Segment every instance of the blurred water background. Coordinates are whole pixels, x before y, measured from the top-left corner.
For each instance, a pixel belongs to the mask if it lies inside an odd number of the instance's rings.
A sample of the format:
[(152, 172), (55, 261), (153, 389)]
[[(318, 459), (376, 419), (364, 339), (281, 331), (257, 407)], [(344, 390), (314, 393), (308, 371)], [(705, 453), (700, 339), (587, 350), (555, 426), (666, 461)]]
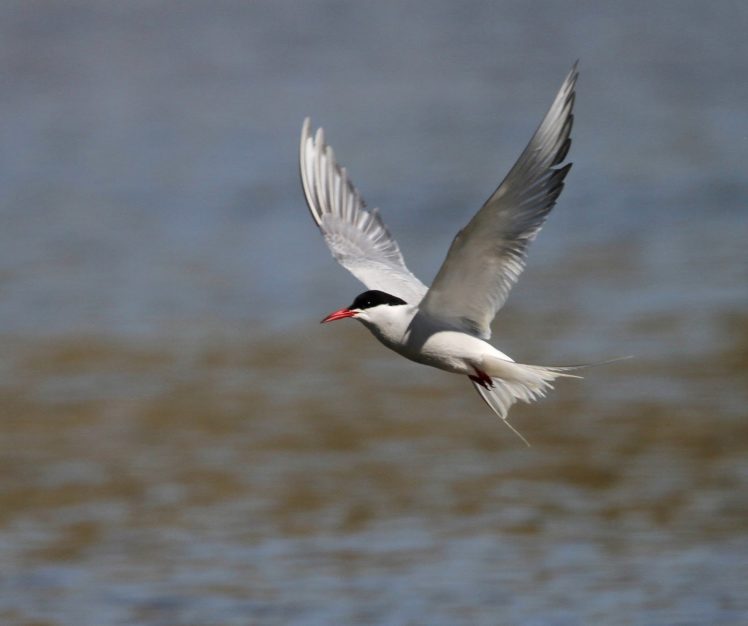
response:
[[(748, 624), (748, 40), (745, 2), (312, 2), (3, 2), (0, 6), (0, 338), (0, 624), (45, 626), (174, 625), (481, 624)], [(568, 185), (531, 253), (527, 270), (495, 323), (495, 343), (519, 361), (548, 364), (587, 362), (632, 354), (633, 360), (589, 370), (584, 381), (566, 381), (542, 403), (514, 407), (513, 422), (534, 444), (528, 450), (491, 414), (464, 380), (409, 363), (383, 349), (355, 322), (319, 327), (321, 316), (350, 302), (363, 288), (333, 262), (307, 214), (297, 178), (297, 140), (304, 115), (325, 126), (338, 155), (371, 205), (380, 207), (415, 273), (430, 282), (453, 236), (497, 185), (529, 138), (573, 61), (581, 68)]]

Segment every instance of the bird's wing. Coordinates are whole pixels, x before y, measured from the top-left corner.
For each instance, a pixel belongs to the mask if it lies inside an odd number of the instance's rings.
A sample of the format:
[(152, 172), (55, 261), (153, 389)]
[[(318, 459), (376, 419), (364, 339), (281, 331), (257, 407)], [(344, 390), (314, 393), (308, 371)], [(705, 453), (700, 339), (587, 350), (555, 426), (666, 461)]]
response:
[(399, 297), (411, 304), (419, 303), (428, 289), (407, 268), (397, 243), (390, 234), (376, 209), (368, 211), (361, 196), (348, 177), (346, 169), (337, 164), (332, 148), (325, 143), (323, 129), (319, 128), (312, 137), (310, 119), (306, 118), (302, 128), (300, 150), (300, 169), (302, 185), (308, 206), (315, 222), (319, 227), (334, 258), (370, 289), (376, 289)]
[(501, 184), (463, 230), (457, 234), (437, 275), (420, 308), (431, 315), (450, 320), (465, 330), (486, 339), (490, 337), (490, 323), (505, 301), (511, 288), (524, 267), (527, 246), (535, 238), (563, 188), (563, 181), (571, 166), (563, 163), (569, 150), (577, 69), (576, 63), (565, 79), (552, 105), (524, 151)]

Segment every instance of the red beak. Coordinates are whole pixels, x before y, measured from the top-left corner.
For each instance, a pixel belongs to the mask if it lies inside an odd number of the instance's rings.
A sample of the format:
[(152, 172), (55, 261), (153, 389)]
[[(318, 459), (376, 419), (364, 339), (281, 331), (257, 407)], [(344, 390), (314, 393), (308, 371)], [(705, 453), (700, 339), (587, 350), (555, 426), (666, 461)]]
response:
[(356, 316), (353, 310), (347, 308), (343, 308), (330, 314), (321, 321), (321, 323), (325, 323), (330, 322), (337, 320)]

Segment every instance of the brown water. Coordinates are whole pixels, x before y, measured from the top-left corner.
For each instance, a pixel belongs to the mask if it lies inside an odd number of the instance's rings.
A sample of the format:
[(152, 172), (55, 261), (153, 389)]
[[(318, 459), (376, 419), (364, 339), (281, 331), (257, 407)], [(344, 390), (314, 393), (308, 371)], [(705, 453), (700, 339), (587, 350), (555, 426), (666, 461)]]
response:
[[(748, 624), (748, 182), (746, 8), (736, 3), (598, 3), (597, 9), (558, 4), (477, 2), (458, 12), (456, 4), (341, 4), (314, 2), (161, 3), (9, 2), (0, 5), (0, 62), (4, 77), (0, 205), (0, 624), (13, 626), (426, 624), (431, 625)], [(296, 173), (297, 133), (304, 115), (314, 114), (371, 204), (380, 205), (413, 270), (428, 282), (451, 238), (493, 188), (528, 136), (573, 59), (582, 58), (570, 178), (558, 205), (532, 250), (528, 268), (496, 322), (495, 343), (519, 361), (561, 365), (634, 355), (633, 359), (588, 370), (583, 381), (563, 381), (545, 401), (512, 409), (512, 422), (533, 443), (529, 450), (491, 414), (465, 380), (407, 362), (383, 349), (354, 321), (320, 327), (322, 315), (351, 301), (361, 288), (333, 263), (305, 213)]]
[[(254, 340), (227, 335), (142, 343), (91, 337), (4, 341), (11, 355), (2, 392), (0, 523), (2, 527), (2, 617), (5, 623), (68, 624), (498, 623), (537, 619), (537, 623), (742, 623), (746, 610), (748, 527), (748, 424), (745, 419), (748, 317), (724, 316), (716, 330), (738, 339), (731, 349), (715, 350), (674, 368), (670, 362), (634, 360), (590, 371), (583, 382), (568, 382), (544, 403), (514, 409), (514, 421), (534, 444), (527, 450), (482, 405), (465, 381), (396, 362), (357, 327)], [(665, 323), (632, 324), (638, 337), (667, 332)], [(631, 391), (650, 387), (666, 390), (659, 394)]]

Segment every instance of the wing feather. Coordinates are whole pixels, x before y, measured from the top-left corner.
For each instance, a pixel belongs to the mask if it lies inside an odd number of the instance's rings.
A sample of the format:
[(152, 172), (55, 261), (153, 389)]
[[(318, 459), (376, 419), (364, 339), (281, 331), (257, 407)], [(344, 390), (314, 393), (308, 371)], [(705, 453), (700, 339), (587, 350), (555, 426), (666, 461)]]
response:
[(368, 211), (360, 194), (348, 177), (346, 169), (338, 165), (332, 148), (325, 143), (324, 132), (320, 127), (312, 137), (310, 119), (306, 118), (302, 128), (300, 150), (300, 172), (303, 191), (312, 217), (321, 231), (334, 258), (369, 289), (377, 289), (399, 297), (409, 303), (418, 304), (428, 288), (408, 270), (396, 241), (389, 232), (376, 209)]
[(541, 228), (561, 192), (571, 164), (561, 165), (567, 157), (571, 142), (570, 134), (573, 123), (573, 109), (578, 72), (576, 63), (565, 79), (548, 112), (525, 149), (505, 179), (463, 230), (455, 237), (445, 260), (420, 307), (426, 313), (446, 319), (485, 339), (491, 337), (490, 323), (504, 303), (510, 290), (524, 268), (527, 248)]

